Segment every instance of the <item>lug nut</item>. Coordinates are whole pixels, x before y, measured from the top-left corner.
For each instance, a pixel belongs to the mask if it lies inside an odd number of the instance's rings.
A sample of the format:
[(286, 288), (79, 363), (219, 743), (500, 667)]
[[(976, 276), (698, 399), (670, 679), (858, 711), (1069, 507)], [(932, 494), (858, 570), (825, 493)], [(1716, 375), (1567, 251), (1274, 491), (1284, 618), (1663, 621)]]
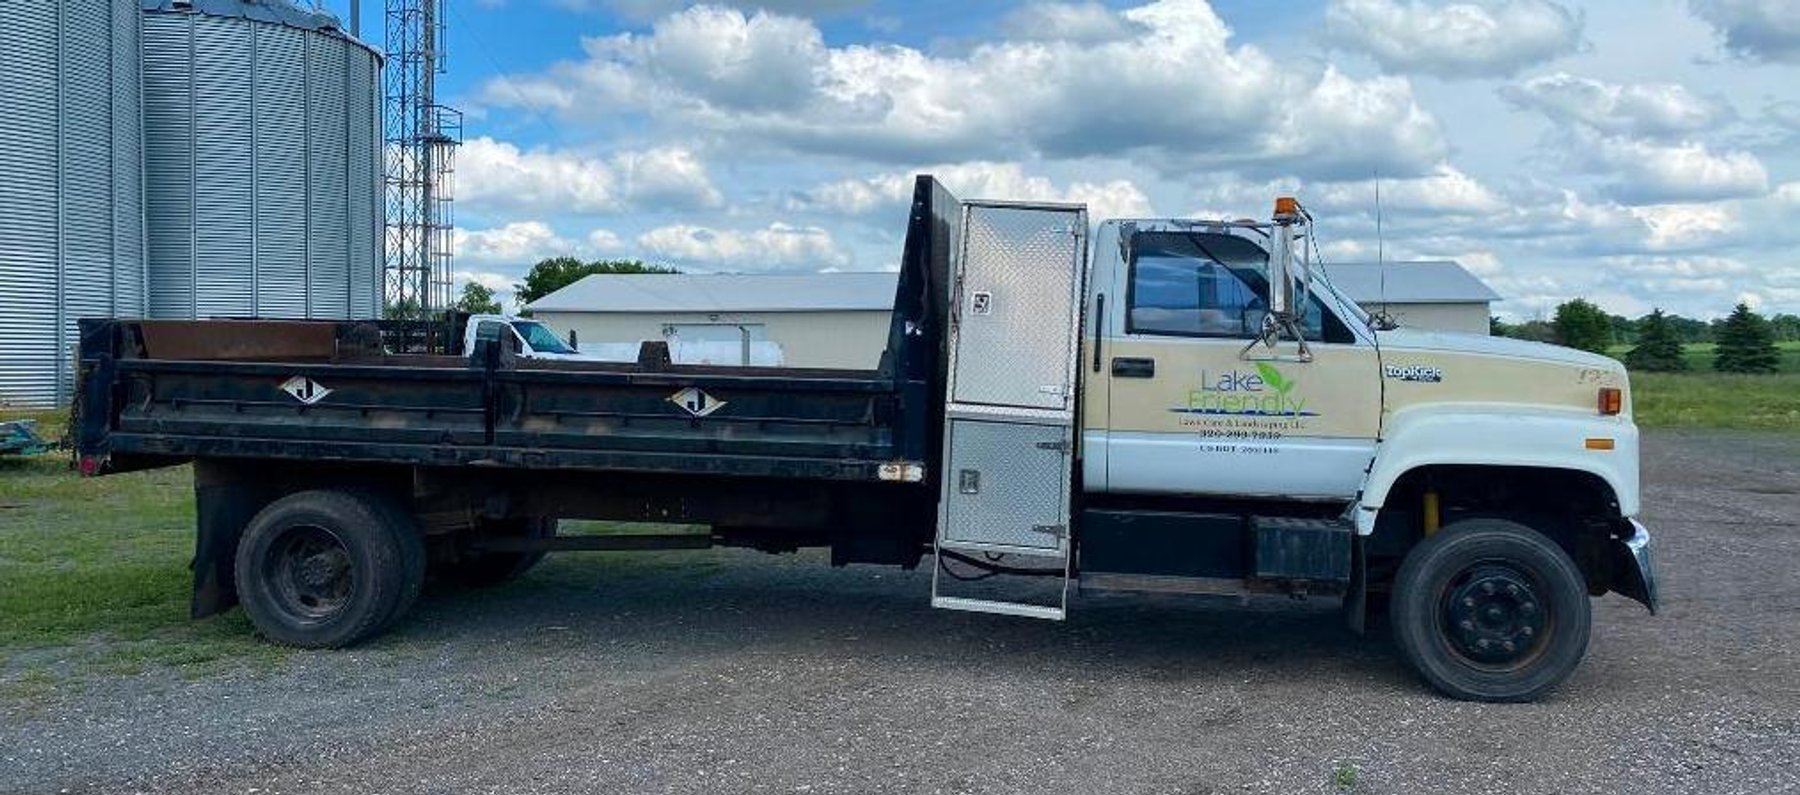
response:
[(1516, 651), (1516, 645), (1511, 641), (1506, 641), (1502, 643), (1502, 648), (1505, 652), (1510, 653)]

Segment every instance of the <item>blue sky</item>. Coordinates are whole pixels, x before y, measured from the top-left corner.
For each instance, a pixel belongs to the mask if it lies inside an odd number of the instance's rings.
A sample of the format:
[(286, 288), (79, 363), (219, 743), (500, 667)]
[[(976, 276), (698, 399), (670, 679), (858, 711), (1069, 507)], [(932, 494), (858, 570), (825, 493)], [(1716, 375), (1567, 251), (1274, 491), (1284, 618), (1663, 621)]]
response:
[[(1628, 316), (1656, 307), (1714, 317), (1742, 299), (1767, 312), (1800, 310), (1800, 0), (1462, 0), (1402, 0), (1053, 2), (789, 0), (695, 6), (672, 0), (451, 0), (449, 73), (441, 80), (443, 98), (468, 113), (458, 176), (458, 268), (464, 278), (504, 287), (541, 256), (625, 257), (670, 263), (691, 271), (891, 270), (898, 257), (908, 175), (930, 170), (967, 197), (1085, 201), (1096, 216), (1262, 216), (1276, 193), (1296, 192), (1318, 215), (1329, 260), (1367, 260), (1375, 257), (1374, 178), (1380, 176), (1387, 258), (1458, 258), (1507, 297), (1497, 309), (1514, 318), (1539, 316), (1567, 297), (1585, 296)], [(380, 44), (380, 1), (365, 0), (364, 36)]]

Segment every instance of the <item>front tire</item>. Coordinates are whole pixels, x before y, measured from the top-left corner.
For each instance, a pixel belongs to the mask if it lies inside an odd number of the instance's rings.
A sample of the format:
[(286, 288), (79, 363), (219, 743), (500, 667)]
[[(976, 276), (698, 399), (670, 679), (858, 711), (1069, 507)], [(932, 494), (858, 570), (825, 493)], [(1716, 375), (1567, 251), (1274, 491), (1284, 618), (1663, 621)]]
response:
[(375, 634), (404, 611), (418, 592), (423, 557), (415, 529), (398, 519), (398, 509), (383, 504), (377, 495), (343, 491), (316, 490), (294, 493), (273, 502), (257, 514), (247, 526), (237, 548), (235, 577), (240, 601), (258, 632), (275, 643), (305, 648), (342, 648)]
[(1416, 545), (1404, 560), (1395, 580), (1390, 611), (1391, 629), (1402, 652), (1424, 678), (1443, 693), (1462, 700), (1497, 702), (1533, 701), (1563, 681), (1584, 657), (1590, 633), (1591, 607), (1584, 577), (1564, 549), (1543, 534), (1512, 521), (1482, 518), (1455, 522)]

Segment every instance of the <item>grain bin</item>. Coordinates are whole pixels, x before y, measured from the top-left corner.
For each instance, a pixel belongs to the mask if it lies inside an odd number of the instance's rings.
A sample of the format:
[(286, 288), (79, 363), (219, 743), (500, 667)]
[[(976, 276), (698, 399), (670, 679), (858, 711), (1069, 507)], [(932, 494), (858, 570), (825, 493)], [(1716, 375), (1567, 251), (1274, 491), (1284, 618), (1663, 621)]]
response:
[(149, 314), (154, 317), (367, 318), (377, 316), (381, 302), (383, 214), (379, 98), (380, 57), (373, 49), (340, 31), (336, 19), (277, 0), (143, 0), (143, 73)]
[(69, 394), (77, 318), (141, 315), (145, 310), (139, 95), (139, 7), (131, 0), (60, 0), (48, 2), (0, 2), (0, 155), (0, 408), (45, 407), (63, 402)]

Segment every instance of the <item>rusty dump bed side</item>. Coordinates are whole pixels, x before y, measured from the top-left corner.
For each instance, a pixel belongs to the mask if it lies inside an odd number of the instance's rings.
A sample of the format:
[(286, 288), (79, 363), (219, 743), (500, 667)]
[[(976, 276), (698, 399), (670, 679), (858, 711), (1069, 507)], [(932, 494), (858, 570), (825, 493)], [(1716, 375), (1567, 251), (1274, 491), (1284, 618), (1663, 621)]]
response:
[(941, 410), (942, 338), (949, 239), (957, 202), (927, 176), (917, 183), (888, 345), (878, 369), (865, 371), (540, 361), (518, 358), (508, 338), (482, 339), (468, 356), (397, 354), (384, 350), (376, 324), (358, 322), (83, 320), (76, 416), (77, 450), (84, 471), (95, 474), (169, 464), (200, 457), (740, 475), (875, 481), (884, 462), (933, 460)]

